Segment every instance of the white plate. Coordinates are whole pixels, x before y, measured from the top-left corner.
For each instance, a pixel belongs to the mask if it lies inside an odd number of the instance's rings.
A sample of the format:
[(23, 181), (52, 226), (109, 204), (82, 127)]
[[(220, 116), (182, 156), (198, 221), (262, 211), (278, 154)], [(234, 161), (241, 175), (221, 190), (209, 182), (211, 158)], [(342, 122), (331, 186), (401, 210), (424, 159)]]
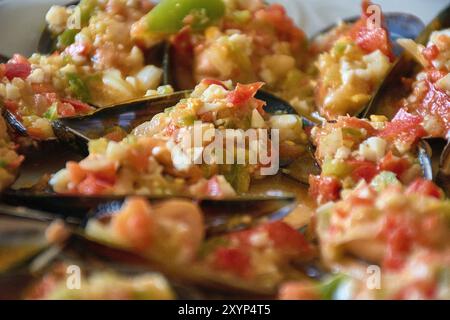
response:
[[(0, 53), (10, 56), (17, 52), (29, 56), (35, 49), (44, 24), (45, 13), (52, 4), (65, 4), (71, 0), (0, 0)], [(336, 21), (340, 18), (357, 15), (360, 11), (360, 0), (272, 0), (268, 2), (278, 2), (284, 5), (297, 24), (309, 34), (311, 34)], [(374, 2), (380, 4), (385, 11), (399, 11), (413, 14), (419, 17), (427, 24), (439, 11), (449, 4), (449, 0), (375, 0)]]

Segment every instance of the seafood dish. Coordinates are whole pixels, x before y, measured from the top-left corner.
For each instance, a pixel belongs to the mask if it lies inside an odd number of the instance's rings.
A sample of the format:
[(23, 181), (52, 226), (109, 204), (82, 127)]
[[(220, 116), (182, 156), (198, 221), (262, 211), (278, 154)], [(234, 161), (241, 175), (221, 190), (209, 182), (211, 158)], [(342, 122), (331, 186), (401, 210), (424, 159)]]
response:
[(374, 2), (362, 0), (359, 17), (345, 17), (311, 37), (298, 26), (281, 4), (252, 0), (82, 0), (49, 8), (36, 52), (29, 56), (18, 53), (4, 59), (0, 66), (0, 299), (66, 300), (278, 299), (285, 300), (357, 300), (450, 299), (450, 7), (445, 8), (427, 25), (411, 14), (386, 12)]

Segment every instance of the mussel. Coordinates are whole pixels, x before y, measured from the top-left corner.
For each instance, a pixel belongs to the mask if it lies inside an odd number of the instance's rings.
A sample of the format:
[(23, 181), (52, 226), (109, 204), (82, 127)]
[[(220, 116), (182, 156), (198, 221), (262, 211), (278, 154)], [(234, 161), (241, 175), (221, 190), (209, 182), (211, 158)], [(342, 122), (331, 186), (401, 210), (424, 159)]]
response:
[[(147, 97), (142, 98), (125, 102), (117, 105), (101, 108), (89, 115), (76, 117), (64, 118), (53, 121), (52, 125), (57, 138), (64, 142), (77, 147), (86, 153), (89, 140), (96, 139), (104, 137), (109, 129), (114, 126), (117, 126), (129, 133), (133, 129), (144, 122), (149, 120), (157, 114), (162, 112), (167, 108), (173, 106), (183, 99), (188, 97), (191, 92), (190, 90), (185, 90), (166, 95)], [(291, 114), (296, 114), (295, 109), (287, 102), (265, 91), (259, 90), (255, 97), (268, 103), (264, 108), (265, 111), (272, 114), (284, 113)], [(307, 128), (316, 124), (308, 119), (303, 118), (303, 125)]]
[(173, 106), (181, 100), (188, 97), (190, 91), (182, 91), (172, 94), (138, 99), (122, 103), (118, 105), (110, 106), (102, 108), (89, 115), (56, 120), (52, 123), (55, 135), (61, 141), (70, 145), (75, 146), (84, 153), (87, 154), (87, 144), (90, 140), (104, 137), (109, 129), (116, 126), (129, 133), (133, 129), (140, 124), (151, 119), (155, 115), (162, 112), (167, 108)]
[[(139, 255), (104, 242), (99, 239), (94, 239), (85, 233), (82, 228), (70, 222), (67, 227), (70, 232), (66, 238), (47, 248), (42, 254), (33, 255), (21, 264), (0, 275), (0, 283), (3, 288), (13, 288), (8, 293), (15, 298), (20, 297), (22, 290), (44, 273), (56, 263), (61, 262), (69, 262), (73, 265), (102, 268), (116, 266), (120, 266), (122, 270), (141, 270), (141, 272), (158, 272), (168, 279), (178, 297), (188, 299), (204, 294), (203, 298), (221, 297), (226, 298), (271, 298), (275, 293), (276, 288), (271, 285), (267, 285), (264, 281), (255, 283), (251, 281), (237, 280), (205, 268), (197, 264), (193, 264), (186, 268), (176, 264), (164, 262), (148, 257), (144, 258)], [(1, 216), (17, 220), (18, 225), (26, 221), (33, 221), (38, 224), (52, 216), (48, 213), (35, 211), (28, 212), (28, 209), (19, 209), (2, 206), (0, 212), (4, 212)], [(299, 270), (299, 275), (303, 272)]]

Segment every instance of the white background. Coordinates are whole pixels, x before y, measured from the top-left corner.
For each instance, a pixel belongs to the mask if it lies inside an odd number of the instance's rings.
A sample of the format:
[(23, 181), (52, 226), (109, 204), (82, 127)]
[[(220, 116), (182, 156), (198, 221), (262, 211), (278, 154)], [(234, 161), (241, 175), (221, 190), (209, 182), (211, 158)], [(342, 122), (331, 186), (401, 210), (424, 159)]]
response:
[[(40, 33), (44, 25), (44, 19), (45, 13), (52, 4), (65, 4), (71, 0), (0, 0), (0, 53), (10, 56), (15, 52), (30, 55), (35, 50)], [(271, 2), (278, 2), (284, 5), (297, 24), (309, 34), (311, 34), (336, 21), (340, 18), (353, 16), (359, 13), (361, 0), (272, 0)], [(440, 10), (450, 4), (450, 0), (374, 0), (373, 2), (381, 5), (384, 11), (391, 11), (412, 13), (419, 17), (427, 24)]]

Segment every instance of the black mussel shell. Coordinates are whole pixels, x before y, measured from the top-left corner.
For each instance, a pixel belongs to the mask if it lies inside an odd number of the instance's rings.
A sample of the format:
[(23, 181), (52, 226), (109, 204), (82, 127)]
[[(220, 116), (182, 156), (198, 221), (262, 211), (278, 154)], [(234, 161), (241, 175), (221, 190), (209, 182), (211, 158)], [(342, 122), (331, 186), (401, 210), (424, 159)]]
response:
[(433, 171), (432, 154), (431, 148), (430, 146), (425, 140), (421, 140), (418, 145), (417, 156), (422, 169), (423, 175), (425, 179), (433, 181), (434, 177)]
[[(12, 208), (0, 204), (0, 276), (6, 273), (10, 270), (17, 268), (25, 264), (36, 255), (39, 254), (48, 247), (48, 243), (45, 237), (45, 230), (49, 223), (40, 219), (36, 220), (29, 218), (23, 220), (20, 216), (10, 215)], [(2, 293), (0, 289), (0, 298)]]
[(440, 155), (439, 168), (436, 180), (439, 185), (443, 188), (445, 193), (449, 196), (450, 196), (450, 141), (449, 143), (448, 141)]
[(15, 115), (8, 110), (3, 106), (1, 100), (0, 102), (0, 107), (2, 114), (6, 121), (12, 129), (20, 135), (22, 136), (26, 136), (28, 135), (27, 130), (23, 124), (17, 119)]
[[(242, 196), (226, 199), (195, 199), (181, 196), (182, 199), (191, 199), (199, 205), (205, 215), (206, 232), (210, 235), (224, 233), (248, 228), (262, 221), (280, 220), (290, 213), (296, 207), (295, 196), (286, 195), (281, 197), (271, 196)], [(91, 217), (101, 217), (118, 211), (127, 196), (82, 196), (60, 195), (51, 193), (17, 190), (6, 190), (2, 196), (3, 202), (13, 205), (19, 205), (38, 210), (44, 210), (55, 215), (40, 217), (47, 221), (57, 218), (61, 218), (75, 225), (83, 225)], [(176, 198), (176, 196), (153, 196), (147, 198), (152, 204)]]
[(10, 58), (5, 56), (1, 54), (0, 55), (0, 63), (7, 63), (5, 62), (9, 61)]

